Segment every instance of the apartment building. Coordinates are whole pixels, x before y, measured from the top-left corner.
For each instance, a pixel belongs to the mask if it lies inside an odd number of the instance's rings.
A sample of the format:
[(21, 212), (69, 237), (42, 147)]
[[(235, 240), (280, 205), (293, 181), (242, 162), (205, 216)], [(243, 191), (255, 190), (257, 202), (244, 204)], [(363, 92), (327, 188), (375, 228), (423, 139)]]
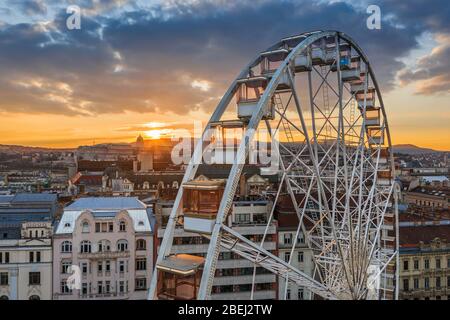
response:
[(53, 292), (54, 299), (145, 299), (150, 280), (154, 263), (154, 232), (155, 223), (152, 210), (136, 198), (128, 197), (115, 197), (113, 198), (81, 198), (65, 208), (62, 217), (57, 226), (54, 237)]
[[(313, 275), (314, 267), (312, 250), (305, 244), (305, 238), (303, 232), (300, 231), (296, 240), (298, 221), (296, 214), (290, 213), (288, 214), (278, 214), (277, 220), (278, 222), (278, 256), (286, 262), (289, 263), (299, 270), (311, 276)], [(280, 277), (278, 281), (279, 285), (278, 291), (280, 300), (310, 300), (312, 297), (310, 291), (292, 282), (289, 282), (287, 287), (285, 279)], [(294, 241), (296, 242), (294, 247)]]
[(52, 244), (51, 238), (52, 234), (52, 227), (51, 222), (22, 222), (20, 230), (20, 236), (15, 239), (8, 238), (0, 240), (0, 300), (48, 300), (52, 299)]
[(399, 298), (407, 300), (448, 300), (450, 297), (450, 220), (432, 221), (416, 221), (404, 221), (400, 223), (400, 269)]

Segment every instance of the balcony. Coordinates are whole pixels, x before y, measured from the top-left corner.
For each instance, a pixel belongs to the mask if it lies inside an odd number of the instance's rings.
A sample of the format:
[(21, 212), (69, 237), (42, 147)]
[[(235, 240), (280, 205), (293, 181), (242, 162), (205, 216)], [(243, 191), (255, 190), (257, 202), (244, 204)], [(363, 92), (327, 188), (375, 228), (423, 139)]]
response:
[[(251, 292), (249, 291), (245, 291), (247, 292), (240, 292), (218, 293), (214, 293), (211, 295), (211, 299), (214, 300), (249, 300), (251, 296)], [(253, 296), (254, 300), (271, 300), (276, 298), (276, 290), (262, 290), (260, 291), (255, 291)]]
[[(223, 285), (221, 286), (228, 285), (232, 285), (251, 284), (253, 279), (253, 275), (236, 275), (234, 276), (216, 276), (214, 279), (214, 285)], [(272, 283), (276, 282), (276, 275), (274, 274), (269, 273), (267, 274), (261, 274), (255, 275), (255, 283)]]
[(99, 252), (83, 253), (79, 253), (78, 256), (79, 259), (112, 259), (125, 258), (129, 258), (130, 256), (130, 251), (126, 250), (128, 251), (111, 251)]
[(97, 293), (84, 294), (80, 294), (80, 299), (84, 299), (103, 300), (115, 300), (128, 299), (128, 293), (126, 292), (122, 292), (124, 293), (105, 293), (101, 294)]

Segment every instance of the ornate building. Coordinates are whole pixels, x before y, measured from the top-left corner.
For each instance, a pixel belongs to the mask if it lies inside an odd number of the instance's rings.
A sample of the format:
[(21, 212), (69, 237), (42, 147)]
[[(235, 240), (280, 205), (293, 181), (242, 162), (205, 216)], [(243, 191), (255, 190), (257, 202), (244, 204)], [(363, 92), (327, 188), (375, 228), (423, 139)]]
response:
[(153, 234), (154, 222), (152, 210), (136, 198), (124, 197), (112, 198), (81, 198), (65, 208), (63, 215), (57, 226), (54, 237), (53, 294), (54, 299), (146, 299), (146, 294), (153, 268), (154, 256)]

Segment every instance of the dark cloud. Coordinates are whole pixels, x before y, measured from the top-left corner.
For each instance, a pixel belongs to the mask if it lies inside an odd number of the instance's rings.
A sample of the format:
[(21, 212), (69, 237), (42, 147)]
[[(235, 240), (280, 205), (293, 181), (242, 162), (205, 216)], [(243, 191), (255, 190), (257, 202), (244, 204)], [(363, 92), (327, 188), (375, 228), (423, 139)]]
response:
[(404, 69), (399, 74), (399, 78), (403, 86), (413, 82), (416, 84), (416, 92), (420, 94), (432, 94), (441, 92), (444, 93), (450, 93), (450, 35), (440, 35), (436, 38), (439, 41), (440, 45), (433, 50), (432, 53), (422, 58), (418, 61), (417, 66), (414, 70), (410, 69)]
[[(269, 0), (253, 2), (223, 1), (169, 1), (157, 6), (142, 8), (127, 0), (105, 1), (84, 0), (79, 2), (84, 12), (81, 30), (67, 30), (65, 23), (67, 15), (62, 7), (51, 24), (23, 24), (0, 26), (0, 110), (12, 112), (51, 113), (73, 115), (115, 113), (126, 111), (147, 112), (172, 112), (184, 114), (193, 109), (211, 110), (239, 70), (256, 54), (283, 37), (317, 29), (335, 29), (345, 32), (354, 38), (366, 52), (384, 90), (394, 89), (396, 72), (406, 67), (398, 60), (418, 46), (419, 27), (408, 29), (385, 22), (380, 30), (372, 31), (365, 28), (367, 15), (348, 4), (303, 1), (283, 1)], [(391, 5), (397, 14), (395, 18), (411, 26), (410, 9)], [(131, 9), (115, 15), (104, 14), (127, 4)], [(423, 24), (421, 28), (442, 28), (446, 21), (439, 21), (435, 26)], [(193, 86), (194, 82), (208, 85)]]

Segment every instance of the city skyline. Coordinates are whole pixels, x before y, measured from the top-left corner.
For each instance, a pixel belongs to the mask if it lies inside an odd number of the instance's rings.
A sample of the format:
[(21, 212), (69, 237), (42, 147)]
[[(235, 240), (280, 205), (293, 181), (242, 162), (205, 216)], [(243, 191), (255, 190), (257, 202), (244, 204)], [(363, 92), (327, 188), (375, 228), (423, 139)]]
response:
[[(380, 6), (382, 14), (382, 30), (367, 30), (366, 2), (304, 1), (264, 1), (252, 2), (250, 15), (248, 3), (213, 1), (189, 1), (182, 3), (175, 1), (82, 1), (77, 3), (82, 10), (80, 31), (66, 29), (66, 7), (74, 1), (35, 1), (25, 3), (9, 1), (0, 8), (0, 68), (2, 75), (0, 86), (1, 144), (8, 144), (60, 148), (106, 142), (132, 142), (139, 133), (151, 138), (170, 134), (179, 129), (192, 130), (192, 119), (206, 122), (231, 81), (256, 51), (262, 51), (277, 38), (307, 30), (322, 29), (339, 29), (356, 39), (370, 59), (383, 94), (394, 144), (411, 144), (445, 151), (450, 150), (450, 111), (448, 105), (450, 83), (448, 57), (450, 42), (447, 10), (432, 10), (426, 8), (445, 6), (445, 1), (411, 2), (407, 7), (386, 1), (372, 1)], [(272, 24), (270, 30), (261, 27), (267, 23)]]

